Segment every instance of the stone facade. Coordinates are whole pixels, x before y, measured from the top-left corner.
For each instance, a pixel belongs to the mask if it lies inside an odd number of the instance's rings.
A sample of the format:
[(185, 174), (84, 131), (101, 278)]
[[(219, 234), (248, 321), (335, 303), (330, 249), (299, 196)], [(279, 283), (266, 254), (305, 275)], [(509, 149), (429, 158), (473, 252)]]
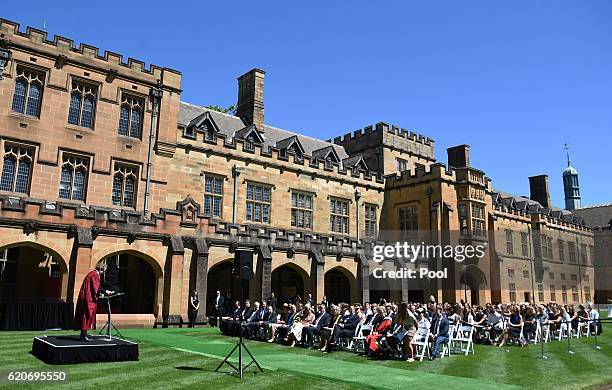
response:
[[(273, 291), (279, 295), (312, 295), (317, 302), (325, 294), (336, 300), (355, 302), (385, 297), (395, 299), (420, 299), (431, 293), (442, 299), (481, 302), (510, 299), (508, 269), (521, 270), (529, 264), (535, 267), (535, 283), (545, 283), (545, 300), (549, 300), (547, 273), (572, 275), (577, 265), (540, 258), (534, 242), (533, 256), (513, 258), (499, 251), (503, 244), (487, 233), (510, 229), (535, 232), (592, 246), (592, 232), (577, 220), (567, 221), (557, 218), (552, 209), (519, 210), (493, 189), (485, 173), (470, 166), (467, 144), (449, 151), (449, 168), (435, 161), (433, 140), (381, 122), (327, 143), (264, 124), (264, 72), (256, 68), (239, 78), (238, 111), (236, 116), (181, 102), (181, 73), (130, 59), (125, 64), (121, 56), (83, 44), (75, 48), (72, 41), (30, 28), (21, 33), (17, 24), (2, 19), (0, 26), (1, 38), (10, 40), (12, 57), (0, 81), (0, 134), (3, 166), (0, 199), (0, 260), (19, 262), (34, 249), (53, 258), (50, 273), (58, 278), (52, 298), (74, 301), (84, 275), (100, 261), (114, 261), (132, 298), (115, 317), (121, 322), (144, 326), (186, 318), (189, 291), (198, 290), (201, 302), (198, 321), (204, 322), (215, 290), (227, 292), (234, 300), (240, 290), (230, 271), (236, 250), (254, 253), (253, 275), (246, 293), (253, 300), (267, 299)], [(452, 264), (449, 280), (403, 283), (398, 291), (372, 291), (369, 264), (372, 244), (387, 231), (400, 231), (399, 209), (414, 206), (417, 229), (431, 232), (437, 243), (485, 242), (487, 255), (476, 263)], [(592, 283), (593, 267), (585, 263), (578, 273), (582, 287)], [(516, 282), (516, 301), (531, 286)], [(439, 259), (422, 259), (433, 268), (443, 267)], [(572, 281), (567, 282), (569, 302), (582, 301), (571, 296)], [(156, 111), (154, 93), (164, 93)], [(143, 212), (149, 176), (148, 212)]]

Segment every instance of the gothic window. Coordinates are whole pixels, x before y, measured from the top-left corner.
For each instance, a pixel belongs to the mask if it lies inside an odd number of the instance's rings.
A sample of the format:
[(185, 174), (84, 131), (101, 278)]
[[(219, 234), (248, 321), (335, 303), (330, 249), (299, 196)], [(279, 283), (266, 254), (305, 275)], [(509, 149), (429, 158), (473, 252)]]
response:
[(377, 216), (376, 211), (377, 207), (373, 204), (365, 204), (365, 238), (376, 238), (377, 232)]
[(128, 95), (122, 95), (122, 102), (120, 108), (120, 115), (118, 131), (119, 135), (140, 139), (141, 138), (144, 107), (144, 100), (139, 98)]
[(523, 257), (527, 257), (529, 255), (528, 246), (528, 233), (521, 232), (521, 253)]
[(135, 208), (135, 195), (137, 190), (138, 168), (117, 163), (116, 163), (113, 177), (112, 200), (112, 204), (116, 206), (130, 207)]
[(39, 117), (44, 83), (44, 73), (34, 71), (21, 67), (17, 67), (17, 74), (15, 82), (15, 87), (12, 105), (12, 111), (18, 113), (34, 117)]
[(212, 216), (220, 217), (222, 209), (223, 189), (223, 178), (206, 174), (204, 180), (205, 180), (204, 193), (204, 214)]
[(513, 239), (513, 231), (508, 229), (508, 230), (505, 231), (506, 237), (506, 250), (507, 254), (512, 255), (514, 254)]
[(472, 207), (472, 230), (474, 235), (479, 236), (485, 236), (485, 213), (484, 206), (473, 204)]
[(330, 221), (331, 231), (335, 233), (345, 234), (349, 234), (349, 202), (345, 200), (337, 199), (330, 199)]
[(292, 227), (303, 229), (312, 229), (312, 225), (313, 195), (299, 192), (292, 192), (291, 224)]
[(88, 163), (88, 159), (64, 154), (60, 180), (59, 198), (72, 200), (85, 201), (85, 196), (87, 183)]
[(396, 159), (397, 167), (397, 171), (400, 172), (406, 171), (407, 169), (407, 162), (405, 159), (397, 158)]
[(248, 222), (265, 223), (270, 223), (271, 199), (271, 187), (264, 185), (253, 183), (247, 183), (246, 219)]
[(93, 128), (95, 113), (97, 91), (97, 87), (82, 83), (78, 81), (73, 81), (72, 83), (70, 104), (68, 118), (68, 123), (74, 125), (89, 128)]
[(5, 145), (3, 160), (2, 172), (0, 180), (0, 190), (27, 194), (29, 190), (33, 161), (33, 149), (14, 145)]
[(399, 228), (401, 237), (415, 236), (418, 232), (418, 209), (415, 205), (410, 207), (404, 207), (399, 209)]

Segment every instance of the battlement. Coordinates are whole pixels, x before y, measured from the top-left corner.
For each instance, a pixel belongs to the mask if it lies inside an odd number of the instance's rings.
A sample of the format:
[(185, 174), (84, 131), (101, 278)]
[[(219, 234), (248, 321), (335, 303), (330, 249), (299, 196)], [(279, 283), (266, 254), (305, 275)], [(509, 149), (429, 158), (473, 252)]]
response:
[(424, 179), (427, 180), (440, 179), (454, 182), (456, 179), (455, 171), (452, 169), (447, 169), (446, 165), (442, 163), (434, 163), (429, 166), (429, 171), (427, 168), (421, 169), (415, 169), (414, 172), (408, 170), (393, 174), (385, 175), (385, 181), (387, 188), (391, 187), (402, 186), (406, 184), (414, 183), (415, 179), (420, 181)]
[[(414, 131), (410, 131), (395, 125), (390, 125), (384, 122), (379, 122), (374, 125), (367, 126), (362, 129), (358, 129), (341, 137), (336, 137), (333, 139), (333, 143), (340, 144), (374, 134), (378, 132), (392, 135), (406, 139), (416, 143), (418, 143), (434, 147), (435, 140), (431, 138), (415, 132)], [(330, 139), (328, 142), (332, 142)]]
[[(206, 141), (203, 133), (198, 133), (193, 137), (188, 137), (182, 134), (182, 142), (178, 145), (190, 151), (198, 151), (206, 153), (223, 148), (230, 151), (237, 151), (244, 157), (244, 153), (253, 155), (253, 159), (246, 159), (250, 162), (258, 160), (267, 165), (275, 165), (284, 169), (291, 167), (299, 172), (311, 174), (317, 172), (325, 176), (335, 176), (336, 180), (373, 186), (378, 188), (384, 181), (382, 174), (371, 170), (363, 171), (347, 167), (342, 163), (327, 163), (320, 159), (314, 159), (311, 155), (305, 154), (300, 158), (290, 152), (283, 155), (279, 149), (273, 146), (267, 146), (260, 144), (254, 144), (251, 148), (246, 145), (243, 139), (229, 138), (223, 134), (218, 134), (214, 141)], [(226, 150), (223, 155), (227, 154)]]
[[(48, 32), (27, 26), (25, 32), (20, 31), (20, 27), (19, 23), (0, 18), (0, 34), (4, 39), (8, 39), (13, 47), (31, 49), (35, 46), (40, 46), (44, 49), (53, 49), (54, 52), (44, 53), (57, 57), (64, 56), (64, 59), (78, 61), (76, 57), (81, 56), (81, 60), (97, 62), (102, 68), (115, 67), (121, 69), (153, 76), (153, 80), (161, 79), (165, 84), (180, 89), (180, 72), (170, 68), (160, 67), (151, 63), (147, 69), (145, 62), (131, 58), (124, 62), (123, 56), (114, 52), (106, 51), (101, 56), (99, 47), (96, 47), (81, 42), (77, 47), (73, 40), (58, 35), (54, 35), (52, 40), (48, 40)], [(166, 72), (176, 75), (175, 76), (162, 78), (162, 74)]]

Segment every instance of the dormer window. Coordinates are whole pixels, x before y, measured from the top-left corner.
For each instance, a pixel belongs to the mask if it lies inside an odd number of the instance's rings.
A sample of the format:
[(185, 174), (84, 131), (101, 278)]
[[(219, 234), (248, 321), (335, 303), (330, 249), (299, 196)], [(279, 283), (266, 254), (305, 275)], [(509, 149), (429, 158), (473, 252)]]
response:
[(281, 140), (276, 143), (276, 147), (279, 148), (279, 155), (284, 158), (288, 158), (289, 154), (293, 154), (296, 160), (301, 161), (303, 158), (304, 150), (297, 136), (293, 135), (291, 137)]
[(245, 138), (244, 143), (244, 148), (247, 150), (254, 150), (254, 147), (255, 139), (251, 132), (251, 134), (247, 137)]
[(219, 131), (219, 129), (209, 111), (207, 111), (202, 114), (192, 119), (187, 125), (184, 132), (184, 136), (192, 139), (196, 139), (198, 132), (203, 133), (205, 142), (216, 143), (217, 138), (217, 134)]
[(292, 152), (297, 160), (302, 160), (303, 154), (302, 156), (302, 151), (294, 144), (288, 148), (288, 151)]
[(199, 129), (204, 133), (204, 137), (205, 141), (214, 142), (216, 141), (216, 133), (212, 127), (213, 126), (207, 126), (209, 125), (205, 124)]

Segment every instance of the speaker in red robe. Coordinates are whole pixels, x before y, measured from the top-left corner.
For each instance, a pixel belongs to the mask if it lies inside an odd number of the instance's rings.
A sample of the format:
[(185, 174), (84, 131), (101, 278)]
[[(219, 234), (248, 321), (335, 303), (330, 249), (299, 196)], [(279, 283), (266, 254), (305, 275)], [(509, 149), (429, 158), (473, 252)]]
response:
[(75, 311), (74, 324), (74, 330), (86, 331), (95, 328), (95, 324), (98, 298), (98, 292), (100, 285), (100, 274), (97, 269), (89, 272), (84, 279), (79, 293)]

